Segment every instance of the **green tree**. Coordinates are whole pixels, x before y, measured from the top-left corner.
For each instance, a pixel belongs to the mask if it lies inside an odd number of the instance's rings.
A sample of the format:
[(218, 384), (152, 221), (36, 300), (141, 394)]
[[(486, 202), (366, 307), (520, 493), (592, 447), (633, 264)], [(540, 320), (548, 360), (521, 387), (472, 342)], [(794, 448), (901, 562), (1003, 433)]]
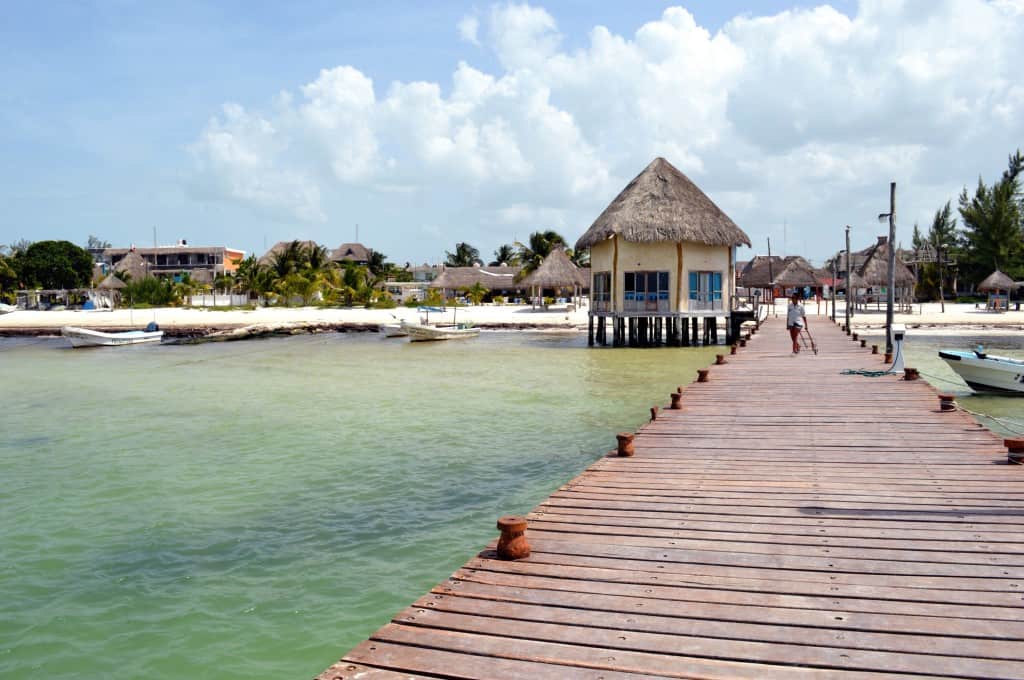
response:
[(16, 290), (18, 283), (18, 275), (13, 265), (13, 259), (0, 253), (0, 299), (10, 299), (10, 294)]
[(490, 262), (490, 266), (499, 266), (504, 264), (511, 266), (519, 264), (519, 257), (514, 245), (508, 244), (504, 244), (494, 251), (494, 260)]
[(523, 267), (522, 275), (534, 271), (552, 251), (555, 247), (567, 248), (567, 243), (561, 235), (552, 230), (530, 233), (528, 245), (519, 243), (519, 260)]
[(99, 250), (107, 249), (111, 247), (111, 243), (91, 234), (88, 236), (86, 248), (90, 250), (94, 249)]
[(465, 242), (456, 243), (456, 248), (454, 253), (446, 251), (446, 265), (454, 267), (469, 267), (481, 261), (479, 253), (477, 249)]
[(1011, 277), (1016, 279), (1024, 276), (1024, 236), (1021, 231), (1024, 208), (1018, 177), (1024, 168), (1024, 158), (1019, 150), (1009, 157), (1008, 168), (1000, 179), (989, 188), (980, 177), (973, 196), (969, 195), (965, 186), (959, 197), (959, 211), (964, 227), (963, 243), (964, 247), (960, 257), (962, 269), (969, 279), (978, 281), (996, 268), (1001, 269)]
[(17, 250), (14, 259), (16, 263), (15, 268), (25, 285), (46, 289), (69, 289), (89, 286), (93, 270), (93, 260), (88, 251), (70, 242), (63, 241), (42, 241), (33, 243), (22, 250)]
[(466, 296), (473, 304), (477, 305), (481, 304), (489, 290), (478, 281), (473, 284), (472, 286), (465, 288), (464, 293), (465, 291)]
[(308, 267), (310, 263), (310, 249), (300, 241), (294, 240), (287, 244), (281, 251), (272, 256), (270, 265), (279, 280), (289, 275), (300, 271)]
[(371, 250), (369, 256), (367, 267), (372, 274), (376, 277), (384, 277), (389, 273), (390, 267), (387, 261), (386, 255), (382, 252)]

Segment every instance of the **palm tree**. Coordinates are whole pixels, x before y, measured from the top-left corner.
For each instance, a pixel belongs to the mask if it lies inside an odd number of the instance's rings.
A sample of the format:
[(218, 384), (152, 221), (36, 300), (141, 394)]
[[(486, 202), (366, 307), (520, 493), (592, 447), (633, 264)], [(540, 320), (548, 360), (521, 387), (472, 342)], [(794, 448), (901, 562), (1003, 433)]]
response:
[(561, 235), (551, 229), (543, 232), (534, 232), (530, 234), (528, 246), (517, 242), (519, 249), (519, 259), (523, 266), (522, 275), (528, 274), (537, 268), (555, 247), (567, 248), (567, 243)]
[(467, 287), (465, 290), (466, 295), (473, 304), (477, 305), (481, 304), (488, 291), (479, 281), (474, 283), (471, 287)]
[(494, 261), (490, 262), (490, 266), (515, 265), (519, 263), (519, 257), (514, 246), (510, 244), (504, 244), (494, 251)]
[(447, 260), (445, 265), (455, 267), (470, 267), (480, 261), (479, 251), (467, 243), (462, 242), (456, 244), (456, 249), (454, 253), (446, 251)]
[(369, 253), (369, 259), (367, 265), (368, 269), (374, 276), (379, 277), (385, 274), (388, 268), (388, 265), (386, 255), (381, 252), (371, 250)]
[(290, 274), (295, 273), (305, 268), (309, 265), (311, 258), (310, 249), (305, 246), (301, 241), (293, 240), (286, 245), (284, 249), (272, 256), (271, 266), (279, 278), (284, 278)]

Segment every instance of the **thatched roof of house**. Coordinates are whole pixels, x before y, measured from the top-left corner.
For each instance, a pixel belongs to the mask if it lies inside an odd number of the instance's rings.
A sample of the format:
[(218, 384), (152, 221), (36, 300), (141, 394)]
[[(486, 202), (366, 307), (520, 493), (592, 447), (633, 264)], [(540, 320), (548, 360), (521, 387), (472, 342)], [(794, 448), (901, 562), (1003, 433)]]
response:
[(714, 246), (751, 245), (748, 236), (684, 174), (660, 156), (653, 161), (625, 187), (576, 243), (576, 249), (588, 248), (616, 234), (629, 242), (647, 243), (660, 242), (694, 242)]
[[(854, 289), (868, 288), (870, 285), (866, 280), (855, 271), (851, 271), (851, 283)], [(836, 290), (846, 290), (845, 270), (844, 272), (839, 272), (839, 278), (836, 283)]]
[(113, 274), (110, 274), (99, 283), (98, 288), (103, 289), (113, 289), (113, 290), (125, 288), (127, 284)]
[(148, 263), (138, 252), (130, 251), (114, 265), (113, 270), (116, 273), (127, 273), (131, 280), (137, 281), (146, 278), (149, 273)]
[(819, 278), (813, 266), (806, 260), (798, 255), (786, 258), (787, 262), (781, 272), (776, 274), (773, 283), (778, 286), (789, 287), (815, 287), (819, 285)]
[[(293, 241), (289, 240), (287, 241), (280, 241), (276, 243), (258, 259), (258, 264), (267, 266), (271, 266), (278, 255), (286, 250)], [(304, 248), (309, 249), (319, 247), (319, 244), (312, 240), (304, 240), (299, 242)]]
[(475, 266), (473, 267), (445, 267), (442, 273), (429, 283), (429, 287), (450, 290), (459, 290), (473, 287), (477, 282), (489, 290), (509, 290), (526, 288), (515, 280), (521, 270), (519, 266)]
[(1016, 290), (1019, 286), (1011, 278), (1000, 270), (996, 270), (982, 281), (978, 286), (978, 291), (1009, 291)]
[(746, 288), (769, 288), (772, 284), (772, 279), (784, 270), (787, 262), (779, 256), (770, 256), (758, 255), (748, 261), (740, 272), (738, 286)]
[[(875, 287), (888, 285), (889, 277), (889, 268), (888, 264), (889, 250), (888, 237), (879, 236), (877, 242), (870, 248), (865, 261), (858, 272), (869, 285)], [(913, 286), (917, 281), (914, 274), (897, 255), (895, 262), (895, 284), (899, 287)]]
[(585, 273), (587, 277), (584, 281), (584, 272), (572, 262), (562, 248), (554, 248), (536, 269), (528, 274), (520, 281), (520, 285), (524, 287), (557, 288), (569, 288), (578, 286), (589, 287), (589, 272)]
[(343, 243), (337, 248), (330, 252), (330, 256), (331, 260), (337, 262), (347, 261), (346, 260), (358, 263), (369, 263), (371, 251), (362, 244), (358, 243)]

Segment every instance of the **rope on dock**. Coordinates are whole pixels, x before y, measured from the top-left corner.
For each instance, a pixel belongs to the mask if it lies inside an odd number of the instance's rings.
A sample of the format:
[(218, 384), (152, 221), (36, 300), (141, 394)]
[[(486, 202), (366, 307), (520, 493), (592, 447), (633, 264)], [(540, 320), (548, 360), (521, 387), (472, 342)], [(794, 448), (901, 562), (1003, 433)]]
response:
[[(986, 414), (975, 412), (964, 407), (957, 403), (957, 408), (975, 417), (987, 419), (998, 423), (1011, 432), (1018, 434), (1024, 434), (1024, 422), (1006, 419)], [(1013, 425), (1008, 424), (1013, 422)]]

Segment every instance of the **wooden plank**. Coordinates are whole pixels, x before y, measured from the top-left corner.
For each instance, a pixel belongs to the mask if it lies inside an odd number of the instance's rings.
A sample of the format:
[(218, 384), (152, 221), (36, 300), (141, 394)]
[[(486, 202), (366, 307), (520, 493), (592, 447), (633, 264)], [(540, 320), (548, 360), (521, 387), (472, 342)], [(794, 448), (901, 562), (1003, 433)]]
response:
[[(494, 543), (319, 677), (338, 677), (575, 678), (691, 677), (718, 678), (1024, 677), (1024, 473), (1007, 463), (1001, 440), (961, 412), (939, 413), (934, 389), (922, 382), (840, 375), (840, 368), (881, 366), (827, 322), (814, 323), (821, 355), (792, 357), (779, 322), (772, 319), (728, 365), (711, 367), (711, 382), (685, 385), (682, 411), (666, 410), (636, 432), (634, 458), (604, 455), (528, 514), (531, 557), (514, 563), (493, 559)], [(782, 418), (764, 406), (770, 403), (790, 404)], [(806, 395), (830, 394), (828, 405)]]

